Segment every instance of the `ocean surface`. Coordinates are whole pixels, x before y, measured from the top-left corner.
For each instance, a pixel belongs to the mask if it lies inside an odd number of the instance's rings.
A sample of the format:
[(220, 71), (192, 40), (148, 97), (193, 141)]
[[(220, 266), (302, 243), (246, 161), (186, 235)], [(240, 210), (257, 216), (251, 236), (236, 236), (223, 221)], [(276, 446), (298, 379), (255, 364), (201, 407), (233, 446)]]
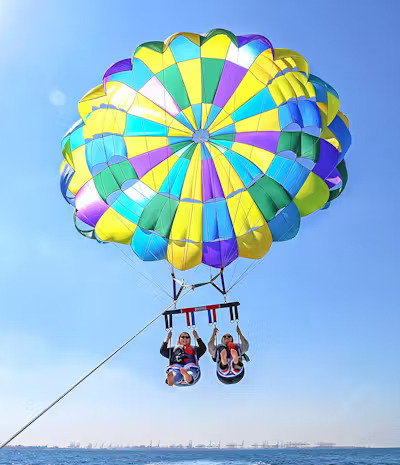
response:
[(363, 448), (323, 449), (260, 450), (243, 450), (209, 449), (195, 450), (191, 449), (175, 450), (162, 449), (122, 450), (95, 450), (23, 448), (19, 449), (0, 449), (0, 465), (120, 465), (258, 465), (400, 465), (400, 448), (394, 449)]

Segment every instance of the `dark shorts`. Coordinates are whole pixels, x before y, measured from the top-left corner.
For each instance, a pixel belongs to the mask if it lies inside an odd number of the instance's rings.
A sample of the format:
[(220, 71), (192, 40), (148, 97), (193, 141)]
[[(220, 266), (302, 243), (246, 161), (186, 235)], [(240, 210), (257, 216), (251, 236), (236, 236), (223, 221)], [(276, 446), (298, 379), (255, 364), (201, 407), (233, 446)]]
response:
[(240, 382), (244, 376), (245, 372), (244, 367), (237, 375), (233, 375), (228, 377), (222, 376), (217, 370), (217, 378), (224, 384), (236, 384)]
[[(184, 365), (175, 364), (168, 366), (166, 372), (167, 374), (172, 371), (174, 374), (174, 386), (191, 386), (197, 383), (201, 376), (200, 367), (191, 363)], [(180, 372), (180, 368), (185, 368), (192, 377), (192, 382), (188, 383), (184, 380), (183, 376)]]

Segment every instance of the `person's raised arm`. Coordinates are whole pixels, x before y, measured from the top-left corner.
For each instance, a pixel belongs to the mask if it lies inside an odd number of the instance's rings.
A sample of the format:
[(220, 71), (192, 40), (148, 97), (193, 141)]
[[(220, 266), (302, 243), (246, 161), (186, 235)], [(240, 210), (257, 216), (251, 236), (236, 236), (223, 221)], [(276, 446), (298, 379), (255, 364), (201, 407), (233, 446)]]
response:
[(168, 344), (172, 337), (172, 331), (169, 331), (165, 339), (162, 344), (161, 348), (160, 349), (160, 354), (168, 359), (170, 354), (169, 353)]
[(242, 353), (244, 353), (248, 351), (249, 345), (248, 340), (245, 338), (240, 329), (238, 325), (236, 329), (240, 339), (241, 343), (241, 347)]
[(199, 338), (198, 334), (196, 330), (193, 330), (193, 336), (196, 338), (198, 346), (197, 351), (197, 357), (200, 358), (205, 353), (207, 349), (204, 343), (200, 337)]
[(214, 329), (210, 339), (208, 343), (208, 350), (210, 354), (213, 358), (216, 356), (216, 346), (215, 342), (218, 331), (218, 327), (214, 327)]

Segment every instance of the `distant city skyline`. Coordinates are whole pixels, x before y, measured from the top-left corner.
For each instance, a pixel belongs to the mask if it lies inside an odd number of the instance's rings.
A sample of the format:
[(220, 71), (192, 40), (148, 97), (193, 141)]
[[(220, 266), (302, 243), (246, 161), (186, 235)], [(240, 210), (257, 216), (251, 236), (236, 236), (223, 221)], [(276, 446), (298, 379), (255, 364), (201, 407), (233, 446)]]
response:
[[(282, 441), (270, 444), (267, 440), (259, 444), (247, 444), (243, 441), (240, 443), (228, 443), (224, 445), (219, 442), (213, 444), (211, 440), (208, 444), (194, 444), (189, 440), (188, 444), (161, 444), (161, 441), (157, 441), (156, 445), (154, 445), (152, 439), (148, 445), (131, 443), (127, 444), (105, 444), (89, 443), (85, 445), (73, 442), (67, 446), (47, 445), (38, 445), (24, 446), (20, 445), (6, 446), (13, 448), (23, 448), (27, 447), (36, 448), (56, 448), (79, 449), (119, 449), (123, 450), (136, 449), (143, 449), (147, 448), (156, 449), (190, 449), (194, 448), (201, 449), (217, 449), (221, 448), (230, 449), (239, 449), (243, 448), (247, 449), (258, 448), (270, 449), (293, 448), (327, 448), (342, 447), (330, 442), (320, 442), (315, 444), (311, 444), (303, 442), (289, 441), (288, 442)], [(360, 446), (364, 448), (369, 446)]]

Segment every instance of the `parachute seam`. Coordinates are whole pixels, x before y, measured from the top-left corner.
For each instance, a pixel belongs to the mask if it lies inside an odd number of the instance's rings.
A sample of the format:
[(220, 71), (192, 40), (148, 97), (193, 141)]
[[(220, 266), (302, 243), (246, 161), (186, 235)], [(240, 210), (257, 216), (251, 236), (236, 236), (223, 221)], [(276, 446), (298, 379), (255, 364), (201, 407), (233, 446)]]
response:
[[(248, 192), (249, 197), (253, 200), (253, 204), (248, 211), (244, 219), (243, 220), (239, 233), (239, 237), (241, 236), (240, 232), (248, 218), (251, 209), (255, 203), (255, 202), (252, 198), (246, 186), (245, 185), (246, 191), (247, 192)], [(235, 214), (234, 223), (236, 219), (239, 207), (239, 204), (241, 204), (242, 197), (242, 192), (239, 193), (240, 197), (238, 200), (238, 205)], [(258, 131), (261, 120), (261, 117), (262, 113), (260, 113), (258, 119), (256, 131), (257, 133)], [(266, 95), (265, 93), (262, 103), (262, 108), (264, 107)], [(254, 149), (254, 146), (251, 146), (250, 157), (250, 159)], [(262, 214), (258, 208), (257, 206), (257, 208), (260, 214), (260, 220), (262, 217), (263, 219)], [(239, 253), (239, 243), (238, 245), (238, 255)], [(252, 234), (254, 234), (253, 231)]]

